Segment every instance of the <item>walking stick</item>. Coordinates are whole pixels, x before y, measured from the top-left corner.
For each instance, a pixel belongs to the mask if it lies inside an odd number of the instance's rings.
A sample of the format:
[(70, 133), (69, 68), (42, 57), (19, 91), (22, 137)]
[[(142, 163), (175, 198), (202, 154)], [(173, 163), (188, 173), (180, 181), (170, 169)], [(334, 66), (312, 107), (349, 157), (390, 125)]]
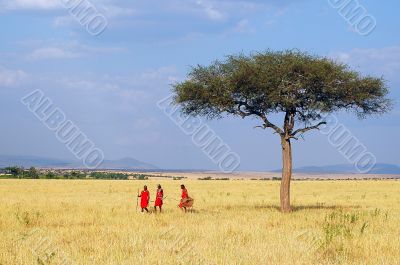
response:
[(136, 209), (136, 213), (138, 210), (138, 204), (139, 192), (139, 188), (137, 191), (137, 196)]

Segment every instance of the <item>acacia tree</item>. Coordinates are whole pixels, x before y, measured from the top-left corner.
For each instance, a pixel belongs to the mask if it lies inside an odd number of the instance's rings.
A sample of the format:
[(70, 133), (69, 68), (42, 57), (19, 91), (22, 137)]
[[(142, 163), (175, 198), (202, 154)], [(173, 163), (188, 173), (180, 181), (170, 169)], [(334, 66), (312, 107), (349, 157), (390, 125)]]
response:
[[(321, 121), (322, 115), (342, 110), (353, 111), (360, 119), (372, 114), (379, 114), (387, 112), (390, 107), (390, 101), (387, 97), (388, 91), (384, 79), (367, 76), (363, 76), (359, 73), (350, 69), (347, 65), (325, 58), (294, 50), (278, 52), (270, 51), (248, 55), (237, 55), (229, 56), (223, 61), (216, 61), (208, 66), (197, 65), (189, 72), (187, 80), (173, 85), (175, 103), (181, 105), (183, 114), (195, 116), (204, 116), (210, 119), (230, 115), (237, 116), (242, 118), (255, 117), (261, 121), (261, 126), (256, 126), (265, 129), (270, 128), (280, 137), (283, 163), (280, 196), (281, 208), (282, 212), (290, 212), (290, 184), (292, 172), (292, 160), (291, 139), (296, 140), (308, 131), (320, 128), (325, 122)], [(276, 113), (282, 113), (284, 126), (280, 127), (271, 122), (270, 115)]]

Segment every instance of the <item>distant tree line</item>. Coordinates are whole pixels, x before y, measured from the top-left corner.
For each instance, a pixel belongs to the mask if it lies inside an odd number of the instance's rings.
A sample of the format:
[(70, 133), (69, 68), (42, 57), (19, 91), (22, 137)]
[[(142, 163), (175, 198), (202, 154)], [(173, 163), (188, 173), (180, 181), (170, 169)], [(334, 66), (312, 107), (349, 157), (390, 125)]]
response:
[[(145, 174), (119, 173), (115, 172), (86, 171), (72, 170), (62, 170), (52, 169), (54, 170), (46, 169), (37, 169), (34, 167), (30, 167), (28, 170), (23, 167), (16, 166), (13, 166), (0, 169), (0, 178), (5, 179), (5, 178), (24, 179), (94, 179), (117, 180), (126, 180), (130, 179), (137, 180), (146, 180), (152, 177), (156, 177), (156, 176)], [(175, 180), (179, 180), (184, 177), (163, 176), (167, 178), (171, 178)]]
[(2, 174), (3, 173), (2, 177), (15, 178), (21, 178), (38, 179), (39, 177), (39, 173), (37, 169), (33, 167), (32, 167), (28, 169), (24, 169), (23, 167), (14, 166), (12, 167), (7, 167), (1, 170)]

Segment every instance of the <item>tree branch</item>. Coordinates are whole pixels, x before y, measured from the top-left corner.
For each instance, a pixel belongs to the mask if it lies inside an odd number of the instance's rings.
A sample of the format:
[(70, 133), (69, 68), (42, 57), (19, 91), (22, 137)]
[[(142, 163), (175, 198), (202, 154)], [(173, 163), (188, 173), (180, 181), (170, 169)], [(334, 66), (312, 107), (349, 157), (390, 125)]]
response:
[(281, 135), (285, 134), (284, 133), (283, 130), (274, 124), (269, 121), (267, 117), (264, 113), (254, 113), (263, 119), (264, 123), (262, 127), (265, 129), (268, 128), (272, 128), (275, 132)]
[(297, 130), (292, 133), (291, 135), (292, 139), (293, 137), (294, 139), (297, 134), (302, 134), (308, 131), (315, 129), (319, 130), (319, 127), (322, 125), (328, 124), (324, 121), (322, 122), (321, 122), (313, 126), (307, 127), (300, 129)]
[[(265, 129), (267, 128), (271, 128), (277, 133), (281, 135), (285, 134), (284, 133), (283, 130), (274, 124), (270, 122), (265, 114), (257, 110), (256, 110), (252, 107), (246, 102), (240, 101), (235, 101), (235, 104), (237, 104), (237, 110), (233, 111), (235, 112), (243, 118), (247, 116), (254, 115), (258, 116), (263, 120), (264, 124), (261, 126), (256, 126), (253, 128), (261, 128)], [(247, 112), (246, 112), (241, 109), (242, 105), (246, 108)]]

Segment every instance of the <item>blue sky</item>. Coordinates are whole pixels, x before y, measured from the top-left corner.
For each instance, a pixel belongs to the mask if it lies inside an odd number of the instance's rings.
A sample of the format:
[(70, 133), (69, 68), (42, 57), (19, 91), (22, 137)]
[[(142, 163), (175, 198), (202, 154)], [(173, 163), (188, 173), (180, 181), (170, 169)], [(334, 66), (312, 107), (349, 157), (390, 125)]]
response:
[[(63, 0), (0, 0), (0, 120), (2, 124), (0, 138), (0, 154), (33, 155), (68, 159), (73, 157), (61, 142), (19, 102), (22, 97), (34, 89), (41, 89), (102, 150), (108, 160), (130, 156), (166, 168), (192, 168), (217, 169), (215, 165), (156, 106), (157, 101), (169, 95), (172, 83), (183, 80), (191, 65), (204, 64), (231, 54), (269, 49), (278, 50), (296, 48), (343, 61), (365, 74), (385, 76), (396, 106), (390, 114), (361, 121), (349, 114), (338, 114), (339, 119), (376, 157), (379, 162), (400, 164), (398, 135), (400, 131), (399, 87), (400, 83), (400, 21), (397, 13), (400, 7), (400, 1), (390, 0), (383, 2), (368, 0), (358, 1), (377, 22), (376, 28), (367, 36), (360, 35), (327, 1), (313, 0), (284, 1), (238, 0), (193, 0), (135, 1), (103, 0), (89, 2), (107, 19), (108, 25), (102, 34), (93, 37), (62, 5)], [(265, 170), (280, 168), (281, 156), (278, 137), (271, 132), (253, 129), (257, 121), (228, 119), (207, 122), (241, 159), (240, 170)], [(294, 166), (346, 163), (346, 159), (319, 132), (313, 132), (294, 144)]]

